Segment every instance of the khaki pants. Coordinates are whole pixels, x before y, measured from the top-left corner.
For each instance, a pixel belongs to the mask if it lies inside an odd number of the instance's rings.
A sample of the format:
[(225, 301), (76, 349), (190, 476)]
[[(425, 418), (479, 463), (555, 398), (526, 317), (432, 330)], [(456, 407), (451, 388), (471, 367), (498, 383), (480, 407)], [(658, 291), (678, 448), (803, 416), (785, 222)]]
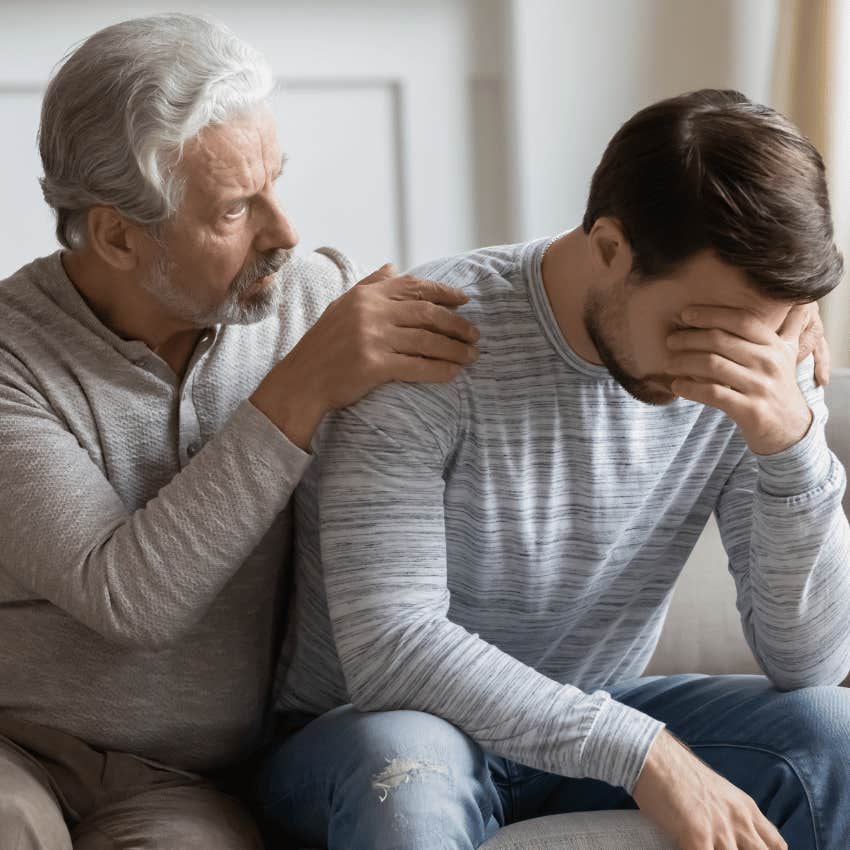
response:
[(164, 768), (123, 753), (96, 751), (78, 739), (64, 733), (0, 716), (0, 846), (5, 850), (211, 850), (262, 850), (262, 842), (249, 815), (234, 798), (227, 796), (199, 776)]

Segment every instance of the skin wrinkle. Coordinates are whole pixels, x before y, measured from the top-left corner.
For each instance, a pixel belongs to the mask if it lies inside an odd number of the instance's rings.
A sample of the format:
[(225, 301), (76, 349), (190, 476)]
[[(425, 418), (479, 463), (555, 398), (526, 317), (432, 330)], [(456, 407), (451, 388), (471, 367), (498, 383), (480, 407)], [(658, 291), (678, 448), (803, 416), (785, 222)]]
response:
[[(273, 115), (267, 103), (260, 103), (225, 123), (210, 125), (184, 144), (181, 170), (185, 185), (179, 211), (154, 232), (126, 220), (110, 208), (96, 207), (90, 214), (90, 223), (107, 257), (92, 247), (64, 253), (61, 258), (66, 272), (97, 317), (122, 338), (141, 340), (181, 376), (204, 329), (219, 323), (246, 323), (259, 321), (281, 310), (283, 298), (283, 276), (274, 273), (298, 242), (297, 233), (285, 213), (273, 185), (280, 172), (282, 156)], [(244, 204), (227, 199), (234, 189), (252, 192)]]
[[(186, 146), (184, 168), (190, 178), (185, 203), (186, 212), (200, 223), (198, 243), (206, 252), (222, 254), (228, 251), (227, 242), (238, 236), (238, 228), (248, 225), (251, 204), (277, 206), (276, 200), (265, 200), (260, 196), (267, 194), (281, 173), (284, 158), (279, 149), (270, 114), (261, 106), (226, 125), (207, 127)], [(259, 285), (260, 279), (277, 272), (291, 257), (286, 249), (262, 252), (245, 264), (232, 279), (223, 297), (212, 300), (175, 283), (179, 278), (179, 262), (174, 262), (164, 246), (141, 281), (143, 287), (173, 312), (197, 327), (209, 326), (220, 322), (239, 323), (258, 321), (280, 307), (283, 299), (281, 278)], [(227, 220), (225, 213), (243, 201), (247, 208), (235, 221)], [(174, 226), (168, 231), (170, 236), (179, 236), (180, 226)]]
[[(190, 262), (196, 258), (191, 246), (193, 237), (201, 243), (201, 250), (217, 259), (227, 257), (223, 265), (231, 281), (242, 269), (231, 265), (235, 257), (249, 255), (252, 247), (260, 255), (273, 246), (258, 244), (249, 226), (251, 219), (248, 212), (234, 220), (226, 220), (222, 214), (243, 196), (253, 198), (258, 212), (267, 218), (271, 215), (282, 215), (270, 186), (278, 176), (282, 156), (277, 141), (273, 117), (267, 107), (262, 106), (226, 125), (206, 128), (196, 139), (188, 143), (184, 165), (190, 178), (184, 208), (187, 227), (178, 228), (182, 250), (178, 259)], [(188, 231), (194, 220), (195, 226)]]

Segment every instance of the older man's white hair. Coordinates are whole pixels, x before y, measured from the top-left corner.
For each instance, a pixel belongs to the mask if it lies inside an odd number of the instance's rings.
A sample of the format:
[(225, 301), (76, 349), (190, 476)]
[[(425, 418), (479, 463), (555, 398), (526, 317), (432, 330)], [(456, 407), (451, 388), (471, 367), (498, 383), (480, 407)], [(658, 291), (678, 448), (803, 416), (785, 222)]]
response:
[(42, 105), (39, 145), (44, 171), (41, 183), (45, 199), (57, 215), (56, 233), (61, 244), (74, 250), (85, 245), (87, 210), (94, 205), (113, 206), (129, 219), (151, 228), (152, 233), (179, 208), (184, 184), (178, 167), (184, 142), (196, 136), (206, 125), (222, 123), (265, 100), (274, 86), (271, 71), (263, 57), (222, 25), (191, 15), (165, 14), (122, 22), (98, 31), (70, 53), (50, 81)]

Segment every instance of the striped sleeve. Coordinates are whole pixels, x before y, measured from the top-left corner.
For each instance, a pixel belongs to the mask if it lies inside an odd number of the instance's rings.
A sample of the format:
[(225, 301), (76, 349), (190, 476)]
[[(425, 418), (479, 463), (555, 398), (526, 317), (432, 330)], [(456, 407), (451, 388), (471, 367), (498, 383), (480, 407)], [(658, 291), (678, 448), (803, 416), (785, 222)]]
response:
[(737, 601), (745, 636), (759, 664), (777, 687), (788, 689), (841, 683), (850, 669), (850, 529), (841, 503), (846, 483), (845, 470), (826, 444), (824, 430), (827, 414), (822, 391), (814, 386), (810, 359), (800, 366), (800, 383), (815, 417), (808, 432), (798, 443), (777, 454), (757, 457), (747, 452), (723, 489), (716, 511), (738, 597)]
[(649, 749), (664, 724), (614, 700), (602, 689), (591, 694), (550, 679), (448, 620), (443, 472), (459, 417), (455, 388), (394, 385), (380, 389), (352, 408), (333, 416), (322, 441), (320, 497), (321, 539), (328, 604), (337, 649), (352, 703), (361, 710), (413, 709), (431, 713), (452, 722), (485, 749), (527, 765), (566, 776), (597, 778), (632, 791)]

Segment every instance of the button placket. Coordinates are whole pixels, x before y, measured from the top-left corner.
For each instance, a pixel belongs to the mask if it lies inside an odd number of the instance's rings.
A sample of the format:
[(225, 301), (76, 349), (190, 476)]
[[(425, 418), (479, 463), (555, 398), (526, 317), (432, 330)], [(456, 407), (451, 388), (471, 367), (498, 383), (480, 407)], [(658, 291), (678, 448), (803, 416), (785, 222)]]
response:
[(194, 370), (186, 376), (180, 391), (178, 426), (179, 451), (181, 466), (185, 466), (198, 452), (201, 447), (200, 425), (192, 396), (192, 386), (194, 382)]
[(197, 345), (182, 383), (179, 388), (178, 448), (181, 467), (186, 465), (203, 447), (200, 430), (200, 425), (193, 399), (193, 390), (197, 368), (211, 347), (216, 337), (215, 328), (204, 332)]

